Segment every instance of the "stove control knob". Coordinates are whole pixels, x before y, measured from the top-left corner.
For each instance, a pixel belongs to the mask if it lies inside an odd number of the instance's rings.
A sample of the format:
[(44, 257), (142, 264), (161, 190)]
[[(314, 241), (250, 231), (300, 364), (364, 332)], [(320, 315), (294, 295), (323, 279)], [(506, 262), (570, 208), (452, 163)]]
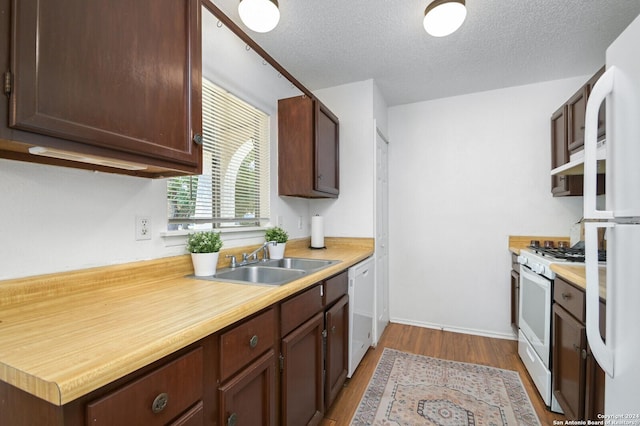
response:
[(526, 265), (528, 260), (526, 257), (519, 255), (517, 258), (517, 262), (522, 265)]
[(532, 271), (538, 274), (544, 274), (545, 270), (545, 266), (541, 264), (533, 263), (531, 266)]

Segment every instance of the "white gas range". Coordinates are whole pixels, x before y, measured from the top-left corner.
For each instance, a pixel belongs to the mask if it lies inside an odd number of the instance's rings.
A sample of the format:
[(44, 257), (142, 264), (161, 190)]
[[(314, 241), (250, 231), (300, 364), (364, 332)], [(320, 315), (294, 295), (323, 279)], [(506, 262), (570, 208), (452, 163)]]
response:
[[(521, 250), (518, 260), (520, 266), (520, 285), (518, 351), (520, 356), (544, 401), (553, 411), (562, 412), (558, 403), (552, 395), (551, 370), (551, 332), (553, 283), (556, 275), (551, 269), (552, 264), (564, 263), (579, 264), (584, 262), (584, 250), (580, 248), (560, 248), (530, 247)], [(606, 253), (602, 252), (598, 254), (604, 259)]]

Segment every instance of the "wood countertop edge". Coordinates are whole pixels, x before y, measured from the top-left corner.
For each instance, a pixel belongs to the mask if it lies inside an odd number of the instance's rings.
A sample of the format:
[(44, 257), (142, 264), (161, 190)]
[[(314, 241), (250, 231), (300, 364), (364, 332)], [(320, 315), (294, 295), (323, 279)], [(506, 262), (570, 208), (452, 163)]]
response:
[[(286, 256), (341, 260), (341, 262), (277, 288), (260, 286), (255, 296), (243, 299), (240, 303), (206, 318), (134, 348), (119, 352), (117, 356), (97, 367), (93, 366), (90, 371), (77, 371), (52, 377), (46, 374), (33, 373), (6, 363), (0, 357), (0, 379), (27, 392), (56, 405), (63, 405), (194, 343), (268, 307), (371, 256), (374, 252), (374, 238), (325, 238), (328, 250), (309, 250), (308, 239), (294, 240), (287, 245)], [(66, 297), (75, 292), (79, 292), (85, 296), (98, 288), (121, 285), (124, 275), (135, 281), (127, 284), (131, 288), (154, 284), (185, 280), (185, 266), (192, 273), (189, 255), (172, 258), (151, 260), (51, 275), (0, 282), (0, 300), (6, 307), (10, 302), (20, 306), (28, 306), (36, 301)], [(151, 277), (132, 275), (126, 271), (139, 271), (148, 266), (166, 265), (178, 269), (168, 273), (153, 273)], [(88, 283), (87, 278), (94, 274), (102, 275), (106, 271), (116, 274), (102, 283)], [(70, 290), (66, 284), (73, 277), (84, 283)], [(26, 295), (20, 295), (21, 285), (25, 288)], [(234, 284), (239, 289), (248, 287), (242, 284)], [(207, 285), (214, 283), (229, 285), (208, 280)]]

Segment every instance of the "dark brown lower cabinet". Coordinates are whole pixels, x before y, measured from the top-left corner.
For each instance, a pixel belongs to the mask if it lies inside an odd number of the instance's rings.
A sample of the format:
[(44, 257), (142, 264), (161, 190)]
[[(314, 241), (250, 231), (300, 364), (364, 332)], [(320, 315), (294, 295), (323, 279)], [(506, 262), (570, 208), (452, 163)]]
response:
[(519, 278), (520, 277), (519, 268), (520, 266), (517, 261), (517, 255), (512, 252), (512, 267), (510, 281), (511, 293), (510, 291), (511, 307), (510, 311), (511, 313), (511, 324), (514, 331), (517, 335), (519, 328)]
[(199, 426), (204, 424), (204, 414), (203, 403), (204, 402), (200, 401), (189, 410), (177, 419), (172, 422), (170, 426)]
[(324, 319), (323, 312), (319, 312), (311, 318), (282, 339), (282, 424), (291, 426), (310, 425), (317, 425), (321, 420), (324, 412), (323, 389), (323, 341)]
[(348, 347), (349, 313), (348, 296), (345, 295), (330, 308), (326, 312), (326, 345), (325, 374), (325, 410), (330, 407), (344, 384), (348, 371)]
[(602, 415), (605, 411), (604, 403), (605, 399), (605, 372), (597, 363), (592, 355), (587, 358), (586, 367), (586, 380), (585, 391), (586, 395), (585, 402), (585, 418), (590, 419), (598, 419), (598, 414)]
[(578, 419), (584, 416), (585, 389), (586, 341), (586, 330), (584, 325), (574, 318), (564, 309), (555, 303), (553, 311), (554, 337), (553, 362), (553, 384), (554, 394), (568, 419)]
[[(554, 288), (552, 352), (552, 379), (553, 393), (568, 420), (598, 420), (598, 414), (604, 414), (604, 403), (605, 381), (604, 373), (595, 360), (590, 350), (586, 335), (585, 321), (586, 315), (584, 290), (557, 276), (554, 283)], [(601, 299), (600, 304), (600, 333), (604, 338), (606, 305)]]
[(325, 411), (335, 399), (346, 379), (348, 364), (349, 299), (347, 273), (343, 272), (316, 284), (287, 299), (211, 335), (192, 345), (62, 406), (57, 406), (0, 381), (0, 425), (23, 426), (85, 426), (97, 424), (113, 426), (126, 424), (184, 426), (216, 425), (220, 426), (265, 425), (303, 426), (320, 424)]
[(272, 349), (243, 370), (220, 388), (220, 424), (232, 426), (276, 425), (276, 408), (275, 373), (276, 369), (275, 360), (275, 353)]

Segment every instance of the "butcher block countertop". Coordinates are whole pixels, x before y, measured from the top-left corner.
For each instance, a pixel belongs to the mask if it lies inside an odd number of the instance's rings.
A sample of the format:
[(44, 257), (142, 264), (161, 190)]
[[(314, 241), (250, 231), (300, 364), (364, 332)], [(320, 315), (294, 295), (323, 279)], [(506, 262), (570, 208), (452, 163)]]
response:
[[(342, 271), (374, 254), (373, 238), (325, 238), (327, 249), (310, 250), (308, 239), (288, 241), (285, 256), (337, 260), (341, 262), (280, 287), (224, 283), (185, 277), (194, 272), (188, 255), (33, 277), (0, 281), (0, 379), (56, 405), (63, 405), (187, 346), (322, 280)], [(221, 251), (221, 263), (229, 262), (223, 255), (247, 251), (247, 247)]]

